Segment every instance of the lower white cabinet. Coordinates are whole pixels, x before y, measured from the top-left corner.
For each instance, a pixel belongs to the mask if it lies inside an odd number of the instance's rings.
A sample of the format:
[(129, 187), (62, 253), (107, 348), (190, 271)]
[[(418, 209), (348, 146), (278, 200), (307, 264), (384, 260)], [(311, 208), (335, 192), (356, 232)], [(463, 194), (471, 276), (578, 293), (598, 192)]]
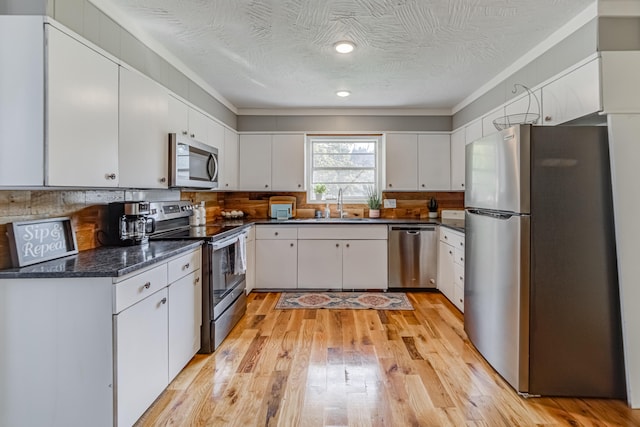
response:
[(104, 277), (0, 279), (0, 300), (3, 304), (0, 332), (0, 379), (0, 426), (131, 426), (136, 421), (198, 350), (201, 317), (200, 248), (119, 278)]
[(343, 249), (345, 242), (338, 240), (298, 240), (298, 280), (297, 287), (304, 289), (342, 289), (343, 273)]
[(247, 260), (246, 271), (246, 291), (247, 295), (255, 288), (256, 280), (255, 262), (256, 260), (255, 233), (255, 226), (250, 227), (247, 235), (246, 246), (246, 256)]
[(438, 250), (438, 273), (437, 284), (438, 288), (460, 311), (464, 311), (464, 250), (465, 238), (464, 234), (445, 227), (440, 226), (439, 236), (440, 235)]
[(297, 240), (289, 239), (264, 240), (256, 238), (256, 263), (255, 268), (256, 278), (255, 289), (295, 289), (297, 285)]
[(166, 287), (114, 316), (115, 356), (115, 392), (116, 400), (115, 411), (118, 426), (131, 426), (166, 387), (169, 381), (167, 368), (168, 364), (168, 293)]
[(351, 240), (346, 242), (343, 251), (343, 278), (342, 289), (387, 289), (388, 285), (387, 252), (387, 240)]

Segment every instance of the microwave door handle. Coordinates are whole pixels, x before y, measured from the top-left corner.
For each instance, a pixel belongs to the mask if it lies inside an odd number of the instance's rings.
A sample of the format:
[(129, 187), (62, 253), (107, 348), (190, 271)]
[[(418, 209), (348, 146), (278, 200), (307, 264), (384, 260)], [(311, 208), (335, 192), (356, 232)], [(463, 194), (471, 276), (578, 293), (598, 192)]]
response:
[(217, 157), (212, 154), (211, 153), (211, 157), (214, 170), (212, 174), (211, 182), (212, 181), (216, 181), (216, 180), (218, 176), (219, 166)]
[(216, 178), (218, 173), (218, 166), (217, 161), (214, 155), (209, 153), (209, 157), (207, 163), (207, 172), (210, 181), (215, 181)]

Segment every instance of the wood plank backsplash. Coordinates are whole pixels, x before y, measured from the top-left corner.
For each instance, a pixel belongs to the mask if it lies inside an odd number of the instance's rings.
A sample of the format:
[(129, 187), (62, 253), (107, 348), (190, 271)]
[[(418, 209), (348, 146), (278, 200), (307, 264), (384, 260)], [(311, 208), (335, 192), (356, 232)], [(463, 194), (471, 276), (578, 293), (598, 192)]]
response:
[[(104, 227), (106, 219), (106, 206), (109, 202), (125, 200), (125, 190), (8, 190), (0, 192), (0, 269), (11, 268), (11, 263), (8, 240), (6, 234), (6, 224), (15, 221), (67, 216), (71, 218), (80, 251), (100, 247), (99, 233)], [(309, 203), (306, 198), (306, 192), (284, 192), (280, 193), (258, 192), (184, 192), (179, 196), (184, 200), (189, 200), (195, 204), (205, 201), (208, 222), (221, 219), (221, 211), (242, 210), (248, 218), (268, 218), (269, 197), (276, 195), (296, 196), (298, 217), (312, 217), (316, 209), (324, 210), (324, 203)], [(383, 192), (383, 198), (396, 199), (396, 209), (381, 209), (381, 217), (386, 218), (398, 218), (423, 219), (428, 217), (427, 200), (435, 196), (439, 204), (439, 212), (443, 209), (463, 209), (464, 193), (460, 192)], [(368, 208), (361, 204), (345, 204), (345, 211), (351, 216), (368, 216)], [(335, 201), (330, 207), (332, 218), (337, 216)]]

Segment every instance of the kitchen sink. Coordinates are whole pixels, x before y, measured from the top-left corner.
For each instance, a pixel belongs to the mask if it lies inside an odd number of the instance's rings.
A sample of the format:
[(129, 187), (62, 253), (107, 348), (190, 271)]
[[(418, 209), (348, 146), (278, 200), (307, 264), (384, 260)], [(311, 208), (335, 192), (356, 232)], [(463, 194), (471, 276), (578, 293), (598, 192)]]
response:
[(307, 218), (293, 219), (289, 220), (290, 222), (301, 223), (333, 223), (366, 222), (375, 222), (376, 219), (356, 217), (351, 218)]

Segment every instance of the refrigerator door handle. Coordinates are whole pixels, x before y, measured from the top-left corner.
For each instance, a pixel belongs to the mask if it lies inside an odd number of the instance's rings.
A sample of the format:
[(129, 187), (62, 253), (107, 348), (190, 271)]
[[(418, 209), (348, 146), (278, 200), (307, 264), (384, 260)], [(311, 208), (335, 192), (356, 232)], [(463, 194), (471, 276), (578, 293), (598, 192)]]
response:
[(486, 216), (498, 219), (507, 220), (516, 215), (514, 215), (514, 214), (502, 212), (497, 212), (475, 209), (467, 209), (467, 211), (471, 214), (477, 215)]

